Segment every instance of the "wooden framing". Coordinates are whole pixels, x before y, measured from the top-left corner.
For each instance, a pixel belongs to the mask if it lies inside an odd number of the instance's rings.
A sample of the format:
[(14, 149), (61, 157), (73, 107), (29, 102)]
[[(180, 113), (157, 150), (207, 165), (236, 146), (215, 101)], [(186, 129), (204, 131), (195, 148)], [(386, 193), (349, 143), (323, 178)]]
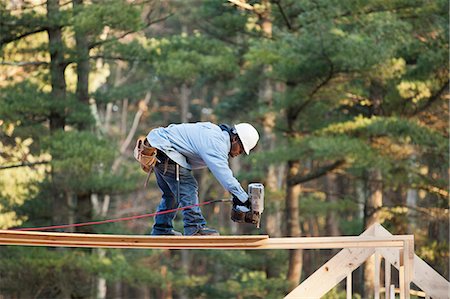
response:
[[(414, 254), (414, 250), (408, 249), (407, 247), (413, 247), (413, 244), (407, 244), (407, 246), (404, 250), (408, 250), (410, 253), (406, 255), (399, 254), (386, 248), (377, 248), (376, 250), (385, 260), (385, 268), (387, 264), (389, 269), (385, 269), (386, 273), (386, 277), (389, 277), (389, 280), (385, 282), (385, 288), (389, 288), (390, 280), (391, 265), (398, 269), (401, 276), (404, 275), (408, 275), (414, 283), (416, 285), (425, 292), (426, 296), (429, 296), (433, 298), (445, 298), (450, 299), (450, 283), (430, 266), (418, 256)], [(392, 236), (392, 234), (379, 224), (373, 225), (374, 231), (374, 235), (379, 236)], [(410, 259), (402, 265), (405, 258)], [(414, 267), (409, 267), (410, 263)], [(390, 299), (394, 298), (391, 294)], [(400, 284), (400, 291), (402, 287)]]
[[(333, 286), (345, 277), (350, 288), (347, 297), (351, 297), (351, 268), (357, 267), (369, 257), (374, 254), (376, 249), (380, 248), (389, 249), (395, 249), (401, 252), (399, 267), (403, 267), (400, 284), (401, 298), (409, 298), (409, 286), (411, 281), (413, 268), (411, 257), (411, 250), (413, 250), (413, 235), (375, 236), (367, 232), (360, 236), (326, 237), (304, 237), (270, 238), (266, 235), (236, 236), (148, 236), (66, 233), (5, 230), (0, 230), (0, 245), (42, 246), (57, 247), (119, 248), (148, 249), (231, 249), (235, 250), (262, 249), (322, 249), (345, 248), (344, 256), (353, 258), (349, 269), (345, 264), (338, 265), (340, 260), (329, 266), (339, 271), (330, 274), (329, 278), (322, 277), (321, 284), (328, 284)], [(284, 298), (319, 298), (311, 293), (305, 293), (297, 288)], [(306, 288), (306, 291), (313, 292), (313, 289)], [(335, 277), (341, 277), (338, 281)], [(345, 262), (345, 258), (340, 261)]]
[[(414, 282), (414, 284), (423, 290), (425, 295), (429, 298), (445, 298), (450, 299), (450, 283), (415, 254), (413, 240), (404, 239), (404, 244), (402, 248), (389, 248), (385, 247), (367, 248), (359, 248), (353, 249), (347, 248), (342, 250), (311, 275), (289, 294), (286, 298), (302, 298), (306, 299), (322, 297), (337, 284), (344, 279), (349, 277), (351, 273), (369, 258), (373, 257), (376, 259), (374, 273), (374, 298), (380, 298), (381, 291), (385, 294), (384, 298), (389, 299), (395, 299), (394, 291), (397, 290), (401, 298), (409, 298), (409, 294), (413, 294), (417, 291), (410, 290), (410, 282)], [(379, 224), (375, 224), (362, 233), (361, 237), (375, 236), (376, 237), (388, 237), (393, 235)], [(396, 289), (391, 280), (391, 270), (393, 265), (399, 272), (399, 288)], [(384, 271), (385, 275), (384, 288), (382, 288), (380, 283), (381, 275), (380, 261), (384, 258)], [(349, 283), (347, 283), (347, 298), (350, 296), (348, 287)]]

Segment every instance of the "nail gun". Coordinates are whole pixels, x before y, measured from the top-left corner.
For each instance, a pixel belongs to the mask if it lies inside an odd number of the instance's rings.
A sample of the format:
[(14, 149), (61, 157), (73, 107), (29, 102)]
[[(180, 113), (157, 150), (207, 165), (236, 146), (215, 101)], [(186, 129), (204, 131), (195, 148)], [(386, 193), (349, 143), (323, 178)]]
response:
[(243, 212), (233, 207), (231, 214), (231, 219), (236, 222), (241, 223), (245, 222), (255, 224), (257, 228), (260, 228), (261, 215), (264, 209), (264, 185), (260, 183), (252, 183), (248, 185), (249, 202), (248, 206), (251, 210), (247, 212)]

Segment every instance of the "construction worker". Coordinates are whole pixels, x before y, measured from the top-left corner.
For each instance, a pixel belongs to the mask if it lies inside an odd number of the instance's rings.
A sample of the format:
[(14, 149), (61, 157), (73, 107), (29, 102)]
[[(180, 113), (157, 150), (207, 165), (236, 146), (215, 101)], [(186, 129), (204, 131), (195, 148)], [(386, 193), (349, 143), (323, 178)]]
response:
[[(244, 212), (249, 212), (249, 204), (248, 195), (234, 176), (228, 164), (228, 157), (235, 157), (245, 152), (247, 154), (255, 147), (259, 139), (258, 131), (249, 123), (241, 123), (231, 126), (223, 124), (219, 125), (208, 122), (200, 122), (198, 123), (175, 124), (154, 129), (148, 134), (145, 142), (149, 146), (157, 148), (156, 155), (157, 161), (153, 168), (156, 176), (157, 183), (162, 193), (162, 198), (157, 210), (158, 212), (198, 204), (198, 185), (192, 173), (192, 169), (198, 169), (208, 167), (220, 184), (233, 195), (233, 209)], [(184, 228), (184, 235), (219, 235), (218, 231), (207, 227), (206, 222), (199, 207), (198, 206), (182, 210)], [(182, 235), (173, 229), (173, 221), (177, 212), (156, 215), (151, 235)]]

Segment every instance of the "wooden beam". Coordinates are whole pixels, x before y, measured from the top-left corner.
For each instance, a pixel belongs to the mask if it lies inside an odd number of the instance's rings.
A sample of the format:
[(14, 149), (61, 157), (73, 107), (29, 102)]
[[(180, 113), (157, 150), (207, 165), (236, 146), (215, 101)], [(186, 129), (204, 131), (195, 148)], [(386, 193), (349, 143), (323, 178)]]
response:
[(405, 249), (403, 248), (404, 249), (400, 249), (398, 256), (399, 256), (399, 283), (400, 295), (400, 299), (404, 299), (409, 298), (409, 287), (410, 286), (406, 287), (405, 265), (405, 261), (404, 257), (405, 253)]
[(252, 249), (256, 247), (261, 246), (261, 242), (268, 239), (268, 235), (238, 236), (167, 236), (125, 235), (92, 234), (72, 233), (42, 232), (18, 231), (5, 231), (0, 230), (0, 245), (48, 246), (53, 247), (80, 247), (103, 248), (142, 248), (165, 249), (233, 249)]
[[(301, 298), (305, 299), (314, 298), (321, 298), (327, 293), (338, 283), (348, 276), (371, 256), (375, 253), (375, 248), (363, 248), (351, 249), (347, 248), (342, 250), (317, 270), (284, 298), (288, 299)], [(374, 236), (374, 227), (369, 227), (366, 231), (361, 234), (361, 237), (369, 237)]]
[(346, 299), (352, 299), (352, 273), (349, 273), (346, 278)]
[[(413, 261), (413, 269), (407, 269), (411, 278), (412, 282), (433, 298), (445, 298), (450, 299), (450, 283), (430, 266), (413, 252), (413, 245), (409, 244), (407, 256), (403, 255), (403, 259), (411, 259), (411, 254)], [(377, 250), (385, 259), (385, 263), (389, 263), (399, 270), (400, 267), (400, 260), (398, 250), (396, 249), (378, 248)], [(375, 235), (380, 236), (388, 236), (392, 234), (379, 224), (376, 224)]]
[(409, 236), (369, 237), (360, 236), (332, 237), (310, 237), (288, 238), (270, 238), (266, 235), (238, 236), (150, 236), (90, 234), (46, 232), (41, 232), (0, 230), (0, 245), (18, 245), (64, 247), (120, 248), (178, 249), (320, 249), (343, 248), (370, 248), (379, 247), (402, 248), (405, 239), (409, 239)]
[(380, 273), (381, 261), (381, 257), (380, 255), (376, 250), (374, 256), (375, 263), (374, 272), (374, 299), (380, 299), (380, 281), (381, 277)]
[(385, 283), (384, 281), (385, 289), (385, 299), (396, 299), (394, 298), (390, 298), (390, 294), (389, 290), (391, 282), (391, 264), (385, 259), (384, 265), (385, 269)]

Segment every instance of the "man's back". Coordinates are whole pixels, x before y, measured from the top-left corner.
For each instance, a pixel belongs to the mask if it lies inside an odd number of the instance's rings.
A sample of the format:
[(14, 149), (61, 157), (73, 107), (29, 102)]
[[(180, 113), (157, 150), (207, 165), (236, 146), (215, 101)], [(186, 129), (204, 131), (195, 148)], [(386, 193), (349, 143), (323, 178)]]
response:
[(147, 137), (151, 145), (163, 151), (172, 159), (183, 167), (190, 169), (195, 169), (207, 167), (207, 162), (204, 158), (209, 159), (215, 157), (221, 160), (227, 159), (230, 148), (230, 142), (228, 133), (221, 130), (220, 127), (209, 122), (199, 122), (197, 123), (173, 124), (165, 128), (158, 128), (151, 131)]

